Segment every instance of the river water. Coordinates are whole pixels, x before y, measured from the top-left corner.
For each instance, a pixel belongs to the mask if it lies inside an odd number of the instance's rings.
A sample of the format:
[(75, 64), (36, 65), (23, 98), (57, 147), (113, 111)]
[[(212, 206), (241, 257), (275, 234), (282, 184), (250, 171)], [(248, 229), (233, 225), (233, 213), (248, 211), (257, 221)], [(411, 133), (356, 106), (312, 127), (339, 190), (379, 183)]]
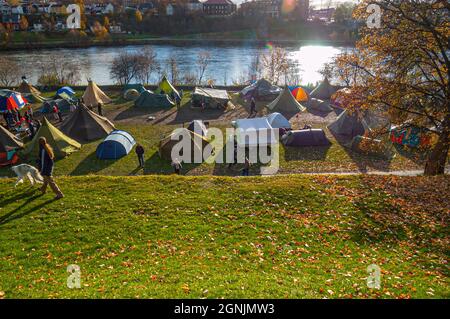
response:
[[(271, 49), (269, 45), (262, 47), (254, 45), (196, 45), (182, 46), (169, 44), (165, 45), (133, 45), (121, 47), (97, 47), (73, 49), (29, 50), (5, 52), (0, 52), (0, 58), (7, 55), (19, 62), (24, 68), (24, 73), (31, 82), (35, 85), (42, 66), (49, 59), (56, 59), (62, 63), (69, 61), (77, 63), (81, 71), (81, 84), (86, 83), (86, 79), (91, 78), (99, 84), (115, 84), (109, 74), (109, 67), (115, 56), (124, 51), (131, 52), (139, 51), (146, 47), (151, 47), (157, 55), (157, 59), (161, 65), (161, 69), (165, 68), (167, 58), (174, 55), (178, 62), (178, 66), (181, 72), (196, 72), (195, 65), (198, 53), (205, 50), (210, 52), (212, 59), (206, 70), (204, 79), (213, 79), (217, 85), (231, 85), (233, 81), (245, 78), (254, 56), (260, 52), (266, 52)], [(284, 46), (288, 54), (289, 59), (298, 66), (298, 73), (300, 77), (300, 84), (316, 83), (321, 80), (321, 75), (317, 72), (336, 55), (347, 49), (346, 48), (320, 45), (300, 46)], [(156, 81), (161, 74), (154, 73), (152, 81)]]

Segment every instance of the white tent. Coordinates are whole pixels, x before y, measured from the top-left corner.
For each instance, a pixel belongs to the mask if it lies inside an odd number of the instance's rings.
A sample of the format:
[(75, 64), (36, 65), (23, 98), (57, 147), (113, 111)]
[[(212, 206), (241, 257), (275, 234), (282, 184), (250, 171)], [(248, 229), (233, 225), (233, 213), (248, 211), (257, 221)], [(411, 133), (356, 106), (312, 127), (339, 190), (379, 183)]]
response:
[(276, 112), (272, 113), (267, 116), (267, 120), (273, 129), (274, 128), (280, 128), (291, 129), (291, 125), (287, 119), (281, 114)]
[[(240, 119), (232, 122), (232, 124), (236, 130), (236, 139), (238, 146), (246, 146), (250, 147), (255, 146), (264, 146), (276, 143), (277, 142), (278, 128), (280, 127), (273, 127), (269, 121), (269, 117), (264, 117), (260, 118)], [(282, 122), (280, 118), (274, 115), (271, 119), (277, 125)], [(279, 123), (276, 118), (280, 119)]]

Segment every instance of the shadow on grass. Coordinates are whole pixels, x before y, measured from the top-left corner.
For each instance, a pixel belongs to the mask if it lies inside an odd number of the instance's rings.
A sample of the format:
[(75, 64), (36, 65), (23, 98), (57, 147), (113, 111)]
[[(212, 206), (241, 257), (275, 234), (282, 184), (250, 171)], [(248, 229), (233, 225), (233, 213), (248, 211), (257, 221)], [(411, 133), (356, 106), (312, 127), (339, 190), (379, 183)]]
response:
[(41, 197), (43, 195), (41, 194), (36, 194), (29, 198), (22, 204), (17, 207), (8, 213), (0, 217), (0, 225), (3, 225), (14, 220), (21, 218), (30, 214), (44, 207), (57, 199), (54, 199), (54, 198), (32, 207), (26, 210), (22, 210), (35, 200)]
[(376, 156), (371, 156), (360, 153), (352, 150), (351, 145), (352, 140), (348, 137), (337, 135), (331, 132), (333, 136), (336, 141), (348, 155), (352, 161), (357, 167), (359, 172), (364, 173), (368, 172), (370, 167), (371, 168), (378, 171), (389, 172), (393, 156), (388, 157)]
[(401, 145), (397, 144), (393, 144), (396, 151), (400, 156), (407, 158), (413, 162), (420, 165), (425, 165), (425, 164), (427, 157), (427, 152), (420, 152), (419, 150), (411, 148), (406, 148)]
[[(144, 175), (153, 174), (170, 174), (175, 173), (171, 165), (171, 162), (160, 157), (157, 151), (152, 154), (152, 156), (145, 161), (144, 170)], [(181, 175), (186, 175), (192, 170), (202, 164), (198, 163), (182, 163)]]
[(108, 167), (113, 164), (116, 160), (101, 160), (97, 158), (96, 153), (95, 151), (90, 154), (78, 164), (76, 168), (69, 174), (74, 176), (79, 175), (85, 175), (95, 173)]
[(284, 157), (285, 161), (304, 161), (321, 160), (325, 160), (328, 152), (332, 144), (325, 146), (316, 146), (300, 147), (284, 146)]

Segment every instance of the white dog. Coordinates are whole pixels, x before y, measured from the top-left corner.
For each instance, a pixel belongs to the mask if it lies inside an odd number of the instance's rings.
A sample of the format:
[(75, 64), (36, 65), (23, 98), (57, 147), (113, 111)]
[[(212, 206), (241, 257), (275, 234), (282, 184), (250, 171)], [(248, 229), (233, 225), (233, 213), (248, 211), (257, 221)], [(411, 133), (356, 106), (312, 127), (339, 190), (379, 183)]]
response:
[(26, 164), (19, 164), (21, 165), (14, 166), (11, 168), (17, 176), (18, 178), (15, 184), (15, 188), (19, 183), (23, 183), (23, 181), (27, 176), (32, 186), (36, 183), (43, 183), (43, 178), (38, 170), (34, 167), (30, 165)]

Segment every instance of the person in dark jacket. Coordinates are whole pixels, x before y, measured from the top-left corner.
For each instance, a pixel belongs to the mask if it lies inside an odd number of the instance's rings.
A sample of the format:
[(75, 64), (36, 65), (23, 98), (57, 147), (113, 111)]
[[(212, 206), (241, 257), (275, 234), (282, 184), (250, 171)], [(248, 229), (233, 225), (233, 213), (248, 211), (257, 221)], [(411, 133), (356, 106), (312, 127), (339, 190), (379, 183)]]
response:
[(103, 116), (102, 108), (102, 104), (100, 103), (99, 102), (97, 106), (98, 114), (101, 116)]
[(142, 168), (144, 168), (144, 153), (145, 151), (142, 145), (138, 144), (136, 147), (135, 151), (137, 155), (139, 163), (139, 166)]
[(41, 192), (45, 195), (48, 184), (52, 190), (56, 195), (55, 199), (60, 199), (64, 197), (63, 193), (61, 191), (55, 182), (52, 175), (53, 171), (54, 163), (54, 153), (52, 148), (47, 142), (46, 137), (39, 137), (39, 154), (40, 168), (40, 172), (43, 177), (44, 181), (43, 185), (41, 188)]
[(254, 97), (251, 98), (250, 109), (250, 117), (256, 116), (257, 113), (256, 108), (256, 103)]
[(35, 128), (33, 124), (32, 120), (28, 120), (27, 122), (29, 130), (29, 135), (31, 139), (33, 139), (35, 135)]
[(245, 157), (244, 168), (242, 170), (242, 176), (249, 176), (250, 165), (250, 161), (249, 161), (248, 157)]

